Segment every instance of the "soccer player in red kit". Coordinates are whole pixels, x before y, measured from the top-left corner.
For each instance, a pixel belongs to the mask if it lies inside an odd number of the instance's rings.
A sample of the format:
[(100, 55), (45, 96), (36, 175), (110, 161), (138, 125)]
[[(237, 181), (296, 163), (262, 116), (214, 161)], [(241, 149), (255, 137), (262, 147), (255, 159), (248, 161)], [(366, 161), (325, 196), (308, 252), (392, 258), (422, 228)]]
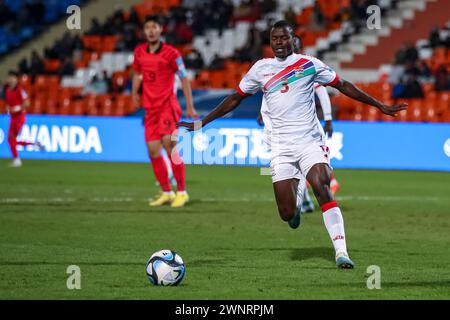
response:
[(19, 74), (13, 71), (9, 71), (7, 81), (4, 92), (7, 110), (10, 115), (10, 124), (8, 134), (8, 141), (13, 157), (13, 161), (10, 166), (13, 167), (19, 167), (23, 165), (17, 151), (17, 145), (27, 146), (30, 145), (36, 145), (41, 147), (39, 143), (34, 143), (22, 141), (17, 141), (17, 138), (25, 122), (26, 109), (29, 105), (29, 100), (26, 92), (19, 84)]
[[(170, 137), (177, 131), (176, 124), (181, 116), (181, 108), (174, 93), (175, 73), (180, 77), (187, 108), (186, 113), (187, 117), (197, 118), (198, 116), (193, 106), (192, 93), (189, 80), (186, 75), (186, 70), (181, 56), (177, 49), (161, 41), (162, 25), (158, 16), (148, 16), (145, 20), (143, 28), (146, 42), (137, 46), (134, 53), (132, 94), (135, 106), (144, 106), (146, 114), (144, 122), (145, 130), (145, 139), (155, 176), (160, 185), (162, 192), (157, 198), (149, 203), (150, 206), (160, 206), (168, 203), (173, 207), (182, 207), (190, 200), (186, 191), (185, 178), (185, 166), (176, 148), (176, 142)], [(161, 154), (163, 147), (169, 157), (174, 176), (177, 183), (177, 193), (173, 193), (168, 175), (167, 167)], [(142, 82), (142, 105), (141, 98), (138, 92)]]

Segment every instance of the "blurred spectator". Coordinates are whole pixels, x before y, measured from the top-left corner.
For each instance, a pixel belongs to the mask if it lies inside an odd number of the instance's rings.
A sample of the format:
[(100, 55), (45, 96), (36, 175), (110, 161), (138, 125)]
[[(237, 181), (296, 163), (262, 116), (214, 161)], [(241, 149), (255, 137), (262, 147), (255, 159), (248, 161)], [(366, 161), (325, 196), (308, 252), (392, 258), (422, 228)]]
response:
[(290, 6), (287, 11), (284, 12), (284, 18), (287, 22), (293, 26), (295, 26), (297, 23), (297, 15), (293, 9), (292, 6)]
[(445, 65), (440, 65), (436, 72), (435, 77), (435, 84), (434, 86), (436, 91), (445, 91), (450, 90), (450, 76)]
[(320, 31), (324, 30), (325, 26), (325, 17), (323, 13), (319, 3), (315, 0), (312, 17), (310, 23), (308, 27), (311, 30), (316, 31)]
[(216, 54), (215, 54), (212, 61), (211, 61), (210, 65), (208, 69), (211, 70), (220, 70), (224, 69), (224, 59), (218, 56), (220, 55)]
[(422, 60), (417, 65), (418, 74), (417, 74), (419, 77), (419, 81), (424, 82), (430, 81), (431, 77), (432, 77), (432, 73), (426, 62)]
[(184, 59), (185, 63), (187, 68), (192, 69), (198, 70), (204, 68), (204, 63), (203, 59), (201, 55), (197, 50), (193, 49)]
[(403, 93), (400, 97), (401, 98), (423, 98), (424, 94), (421, 86), (417, 79), (414, 75), (410, 75), (412, 76), (408, 76), (406, 82), (405, 87)]
[(396, 54), (394, 64), (398, 64), (415, 63), (417, 60), (419, 56), (418, 51), (414, 45), (410, 42), (408, 42), (403, 44), (403, 45)]
[(253, 23), (249, 31), (248, 39), (244, 47), (239, 50), (236, 50), (235, 55), (235, 59), (241, 62), (254, 62), (258, 60), (262, 57), (262, 41), (260, 32), (256, 28), (255, 24)]
[(71, 76), (75, 74), (76, 68), (70, 56), (65, 56), (65, 57), (58, 71), (59, 76)]
[(27, 59), (23, 58), (18, 64), (18, 72), (21, 74), (28, 74), (30, 71), (28, 64)]
[(261, 12), (259, 5), (259, 1), (257, 0), (242, 0), (239, 6), (234, 9), (233, 18), (234, 21), (242, 21), (255, 22), (260, 18)]
[(434, 48), (440, 45), (441, 43), (440, 35), (438, 26), (434, 26), (431, 31), (429, 37), (429, 46), (432, 48)]
[(33, 77), (39, 74), (43, 74), (44, 72), (44, 65), (43, 61), (36, 50), (33, 50), (32, 53), (31, 58), (30, 69), (30, 73), (32, 76)]
[(105, 94), (108, 92), (108, 85), (107, 80), (103, 79), (100, 79), (96, 74), (92, 79), (90, 83), (84, 88), (81, 94), (84, 96), (85, 95), (94, 94), (92, 95)]
[(261, 7), (262, 14), (268, 14), (276, 11), (277, 8), (277, 4), (276, 0), (262, 0)]
[(86, 35), (103, 35), (103, 28), (97, 18), (93, 18), (91, 21), (91, 27), (87, 33), (86, 31)]

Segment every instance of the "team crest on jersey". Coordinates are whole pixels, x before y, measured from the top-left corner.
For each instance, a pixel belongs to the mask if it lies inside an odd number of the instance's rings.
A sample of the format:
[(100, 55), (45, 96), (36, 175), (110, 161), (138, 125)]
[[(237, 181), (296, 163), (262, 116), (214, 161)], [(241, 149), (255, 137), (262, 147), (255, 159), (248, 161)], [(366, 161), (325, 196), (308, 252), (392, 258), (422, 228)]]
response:
[(294, 70), (295, 74), (296, 77), (300, 77), (304, 75), (304, 69), (301, 65), (301, 67), (299, 67)]

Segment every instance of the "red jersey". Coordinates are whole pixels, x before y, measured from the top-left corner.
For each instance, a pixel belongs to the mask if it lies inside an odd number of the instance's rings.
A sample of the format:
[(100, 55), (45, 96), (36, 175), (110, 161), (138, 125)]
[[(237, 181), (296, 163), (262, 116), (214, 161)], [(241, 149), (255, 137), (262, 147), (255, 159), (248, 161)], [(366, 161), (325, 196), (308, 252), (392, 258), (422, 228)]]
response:
[(163, 108), (174, 95), (174, 82), (176, 73), (182, 78), (186, 77), (186, 70), (181, 56), (178, 50), (172, 46), (165, 43), (161, 42), (161, 46), (153, 53), (148, 53), (148, 43), (141, 44), (137, 46), (134, 52), (134, 58), (133, 69), (137, 72), (143, 74), (142, 87), (142, 104), (145, 109)]
[(26, 111), (23, 110), (19, 111), (15, 111), (14, 109), (22, 105), (24, 102), (28, 97), (28, 96), (25, 90), (23, 89), (18, 85), (14, 88), (9, 88), (9, 86), (5, 86), (5, 100), (8, 107), (9, 105), (10, 114), (14, 116), (15, 115), (22, 114)]

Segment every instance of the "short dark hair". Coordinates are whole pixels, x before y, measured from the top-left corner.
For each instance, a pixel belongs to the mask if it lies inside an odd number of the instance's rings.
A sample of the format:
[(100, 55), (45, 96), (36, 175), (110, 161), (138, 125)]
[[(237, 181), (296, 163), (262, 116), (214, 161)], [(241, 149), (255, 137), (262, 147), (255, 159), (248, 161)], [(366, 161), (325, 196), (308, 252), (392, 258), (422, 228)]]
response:
[(162, 18), (158, 15), (147, 15), (144, 20), (144, 25), (149, 22), (153, 22), (161, 26), (163, 25)]
[(295, 35), (294, 31), (294, 27), (291, 24), (284, 20), (279, 20), (273, 25), (272, 30), (275, 29), (288, 29), (288, 30), (293, 38)]
[(8, 73), (9, 76), (12, 76), (19, 77), (19, 73), (13, 70), (9, 70)]

